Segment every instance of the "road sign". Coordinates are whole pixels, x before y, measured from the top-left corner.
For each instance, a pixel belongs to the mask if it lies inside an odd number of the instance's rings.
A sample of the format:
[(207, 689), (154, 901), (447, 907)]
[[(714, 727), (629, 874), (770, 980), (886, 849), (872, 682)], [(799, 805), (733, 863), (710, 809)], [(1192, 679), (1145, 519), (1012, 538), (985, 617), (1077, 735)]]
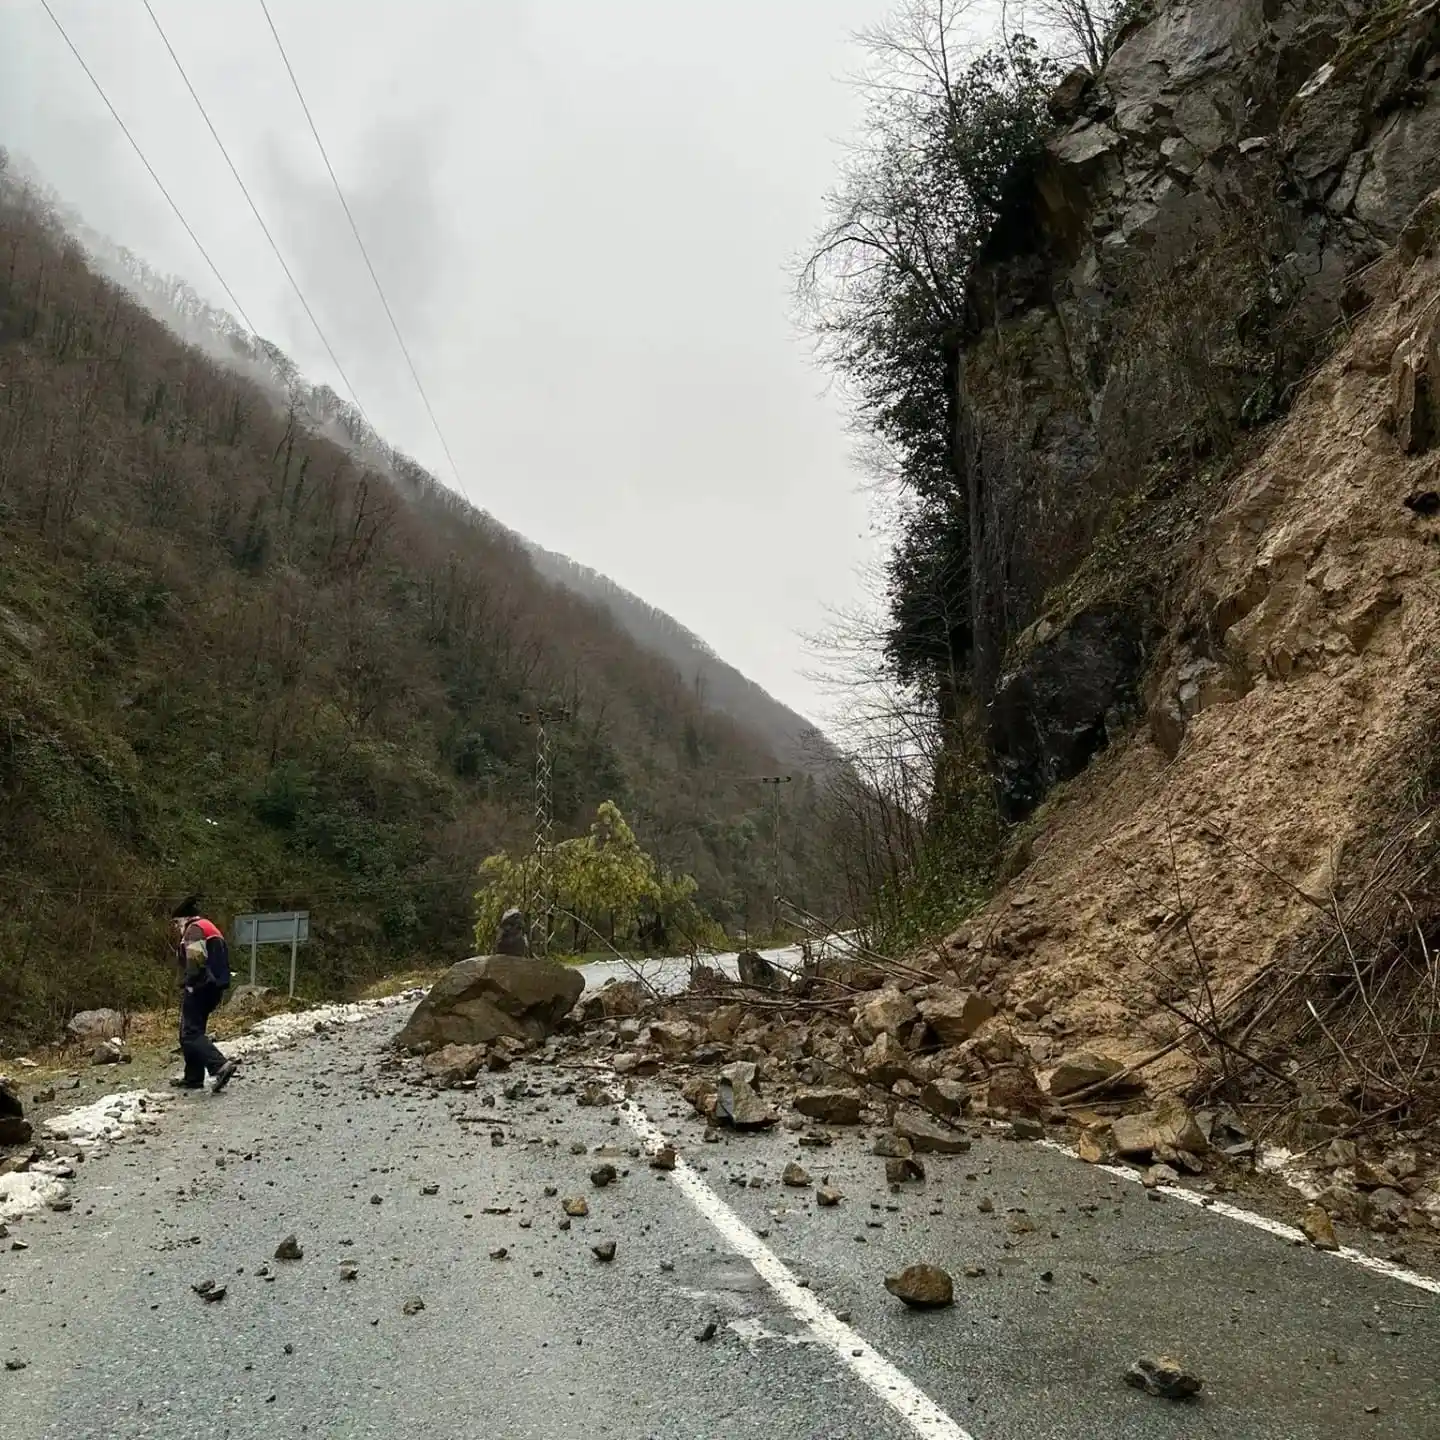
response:
[(292, 911), (238, 915), (233, 922), (231, 936), (236, 945), (248, 945), (250, 949), (250, 985), (256, 985), (257, 949), (260, 944), (288, 944), (291, 950), (289, 984), (289, 995), (293, 998), (295, 990), (298, 944), (309, 939), (309, 911)]

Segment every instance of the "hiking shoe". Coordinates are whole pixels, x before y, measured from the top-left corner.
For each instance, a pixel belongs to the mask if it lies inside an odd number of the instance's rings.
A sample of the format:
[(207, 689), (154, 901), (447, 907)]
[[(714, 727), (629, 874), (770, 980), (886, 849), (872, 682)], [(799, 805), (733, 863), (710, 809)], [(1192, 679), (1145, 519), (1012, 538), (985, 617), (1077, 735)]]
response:
[(199, 1081), (192, 1081), (182, 1077), (174, 1077), (169, 1080), (169, 1084), (172, 1088), (181, 1089), (201, 1089), (204, 1085), (203, 1079)]
[(217, 1093), (223, 1090), (238, 1070), (238, 1062), (232, 1059), (225, 1061), (216, 1073), (214, 1078), (213, 1091)]

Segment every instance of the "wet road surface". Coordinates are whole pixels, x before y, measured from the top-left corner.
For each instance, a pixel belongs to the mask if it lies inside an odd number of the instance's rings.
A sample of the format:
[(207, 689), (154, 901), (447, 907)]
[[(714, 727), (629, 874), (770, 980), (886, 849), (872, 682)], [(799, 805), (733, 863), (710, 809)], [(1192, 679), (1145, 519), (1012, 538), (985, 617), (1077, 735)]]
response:
[[(1254, 1440), (1440, 1436), (1440, 1298), (1172, 1199), (1158, 1204), (1137, 1186), (1039, 1146), (981, 1137), (968, 1155), (926, 1158), (927, 1182), (894, 1195), (858, 1134), (812, 1149), (785, 1130), (705, 1144), (689, 1107), (659, 1081), (644, 1082), (626, 1107), (582, 1107), (560, 1090), (580, 1073), (523, 1064), (466, 1092), (417, 1091), (381, 1069), (382, 1045), (400, 1024), (397, 1012), (252, 1060), (228, 1093), (178, 1098), (158, 1128), (82, 1165), (72, 1213), (31, 1217), (15, 1228), (30, 1248), (0, 1247), (0, 1359), (26, 1363), (0, 1375), (0, 1430), (8, 1437), (468, 1437), (786, 1437), (1044, 1440), (1178, 1436)], [(1170, 1351), (1206, 1378), (1200, 1402), (1175, 1405), (1126, 1388), (1119, 1375), (1136, 1355)], [(957, 1305), (942, 1312), (908, 1312), (882, 1288), (883, 1275), (917, 1259), (944, 1265), (956, 1276)], [(791, 1159), (845, 1192), (833, 1209), (778, 1179)], [(674, 1137), (689, 1169), (652, 1172), (641, 1151), (660, 1131)], [(305, 1252), (299, 1262), (273, 1260), (276, 1244), (293, 1231)], [(229, 1287), (225, 1300), (207, 1305), (190, 1287), (209, 1278)], [(563, 1229), (562, 1199), (582, 1194), (590, 1212)], [(614, 1185), (595, 1189), (589, 1171), (607, 1161), (623, 1173)], [(604, 1239), (618, 1244), (611, 1264), (591, 1254)], [(507, 1101), (502, 1089), (519, 1080), (534, 1093)]]

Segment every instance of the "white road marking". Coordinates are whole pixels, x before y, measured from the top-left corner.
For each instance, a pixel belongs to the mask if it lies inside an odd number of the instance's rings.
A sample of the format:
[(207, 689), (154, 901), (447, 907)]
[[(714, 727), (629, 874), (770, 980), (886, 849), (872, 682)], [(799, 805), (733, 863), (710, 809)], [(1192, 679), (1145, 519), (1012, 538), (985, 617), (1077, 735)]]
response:
[[(1167, 1196), (1217, 1215), (1245, 1224), (1291, 1242), (1299, 1242), (1309, 1247), (1309, 1241), (1298, 1228), (1182, 1187), (1163, 1185), (1157, 1188)], [(1336, 1251), (1322, 1253), (1432, 1294), (1440, 1295), (1440, 1280), (1347, 1247)], [(1094, 1168), (1116, 1177), (1138, 1183), (1142, 1181), (1142, 1173), (1128, 1167), (1098, 1164)], [(1041, 1140), (1039, 1145), (1078, 1161), (1079, 1157), (1075, 1150), (1057, 1141)]]
[[(872, 1392), (903, 1418), (921, 1440), (975, 1440), (884, 1356), (868, 1344), (852, 1327), (838, 1319), (810, 1290), (802, 1286), (786, 1265), (731, 1209), (683, 1158), (678, 1159), (671, 1179), (735, 1252), (746, 1259), (792, 1314), (805, 1325), (816, 1343), (824, 1346)], [(621, 1101), (618, 1112), (651, 1153), (671, 1142), (635, 1100)]]

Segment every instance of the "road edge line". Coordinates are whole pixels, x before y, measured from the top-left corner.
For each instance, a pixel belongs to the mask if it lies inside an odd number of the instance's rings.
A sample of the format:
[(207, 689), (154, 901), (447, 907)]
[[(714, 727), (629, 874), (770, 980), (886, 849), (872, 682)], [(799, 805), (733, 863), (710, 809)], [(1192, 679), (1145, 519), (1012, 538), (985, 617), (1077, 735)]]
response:
[[(885, 1405), (901, 1417), (922, 1440), (976, 1440), (889, 1360), (825, 1306), (809, 1289), (803, 1286), (785, 1264), (684, 1159), (678, 1156), (671, 1177), (702, 1217), (746, 1260), (797, 1320)], [(617, 1102), (617, 1111), (651, 1154), (672, 1142), (650, 1118), (642, 1104), (633, 1098)]]

